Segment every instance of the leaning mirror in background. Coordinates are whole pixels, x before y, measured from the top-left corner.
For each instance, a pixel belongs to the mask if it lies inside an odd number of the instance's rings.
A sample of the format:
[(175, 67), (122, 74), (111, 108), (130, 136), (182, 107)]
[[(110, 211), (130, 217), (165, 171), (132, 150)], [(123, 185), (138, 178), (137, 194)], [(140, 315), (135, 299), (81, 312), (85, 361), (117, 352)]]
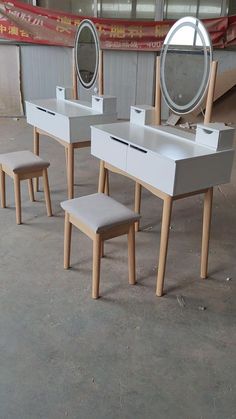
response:
[(193, 17), (186, 17), (177, 21), (170, 30), (167, 35), (164, 42), (161, 53), (161, 69), (160, 80), (163, 96), (169, 108), (179, 114), (185, 114), (191, 112), (201, 103), (206, 92), (209, 80), (212, 57), (212, 50), (211, 41), (207, 31), (201, 21)]
[(78, 77), (80, 81), (83, 86), (88, 89), (92, 87), (95, 83), (98, 71), (99, 55), (99, 41), (96, 28), (94, 24), (88, 19), (82, 21), (78, 28), (75, 41), (75, 56), (76, 70)]

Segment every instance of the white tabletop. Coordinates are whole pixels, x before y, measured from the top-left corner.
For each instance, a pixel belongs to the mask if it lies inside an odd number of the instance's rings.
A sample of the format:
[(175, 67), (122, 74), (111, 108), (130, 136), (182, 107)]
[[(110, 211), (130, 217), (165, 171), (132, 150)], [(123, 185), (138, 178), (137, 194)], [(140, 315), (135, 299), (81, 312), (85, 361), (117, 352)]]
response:
[(97, 125), (96, 128), (105, 132), (110, 135), (139, 147), (145, 150), (154, 152), (164, 157), (175, 161), (179, 160), (207, 155), (215, 154), (216, 152), (209, 148), (195, 143), (195, 135), (188, 132), (183, 133), (180, 131), (170, 127), (150, 126), (143, 126), (126, 122)]
[(27, 102), (39, 107), (45, 109), (50, 112), (52, 112), (63, 115), (67, 117), (79, 117), (96, 115), (100, 115), (100, 112), (96, 110), (96, 111), (92, 109), (92, 103), (75, 100), (69, 100), (49, 99), (43, 99), (39, 100), (29, 101)]

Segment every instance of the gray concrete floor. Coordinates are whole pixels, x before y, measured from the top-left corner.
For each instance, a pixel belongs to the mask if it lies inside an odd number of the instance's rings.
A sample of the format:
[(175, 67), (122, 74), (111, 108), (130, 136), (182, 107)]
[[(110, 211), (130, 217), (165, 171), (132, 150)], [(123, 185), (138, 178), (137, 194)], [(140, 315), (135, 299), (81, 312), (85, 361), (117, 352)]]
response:
[[(41, 155), (51, 161), (49, 172), (54, 218), (47, 218), (42, 192), (38, 193), (36, 203), (29, 203), (26, 183), (22, 187), (23, 226), (16, 226), (12, 180), (7, 179), (7, 209), (0, 212), (0, 419), (34, 419), (39, 418), (60, 419), (65, 417), (83, 419), (236, 419), (235, 390), (235, 345), (235, 314), (236, 281), (235, 250), (236, 224), (235, 220), (236, 198), (236, 169), (235, 165), (232, 183), (215, 189), (208, 281), (199, 279), (202, 208), (202, 196), (195, 197), (176, 202), (174, 207), (165, 285), (166, 295), (162, 298), (155, 297), (155, 285), (159, 245), (162, 202), (147, 192), (143, 193), (142, 230), (137, 236), (137, 286), (129, 286), (127, 282), (127, 250), (125, 237), (114, 239), (106, 244), (106, 258), (102, 261), (101, 298), (94, 302), (91, 297), (92, 242), (80, 232), (74, 230), (72, 248), (72, 270), (63, 271), (63, 213), (58, 203), (66, 198), (66, 187), (64, 149), (52, 140), (41, 138)], [(32, 130), (24, 120), (0, 119), (0, 152), (9, 152), (13, 150), (32, 149)], [(90, 155), (89, 148), (76, 153), (75, 196), (84, 195), (97, 191), (98, 161)], [(111, 192), (114, 197), (128, 206), (133, 206), (134, 186), (132, 182), (118, 176), (111, 175)], [(185, 307), (178, 303), (183, 298)]]

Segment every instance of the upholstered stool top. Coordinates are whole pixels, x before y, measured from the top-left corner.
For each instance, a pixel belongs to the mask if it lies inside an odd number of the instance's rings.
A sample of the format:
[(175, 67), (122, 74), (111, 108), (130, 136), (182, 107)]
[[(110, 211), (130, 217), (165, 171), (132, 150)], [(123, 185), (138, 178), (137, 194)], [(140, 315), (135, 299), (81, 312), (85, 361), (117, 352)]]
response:
[(105, 194), (98, 193), (65, 201), (61, 203), (62, 208), (71, 215), (75, 217), (94, 231), (94, 232), (99, 233), (108, 230), (112, 227), (122, 225), (122, 224), (136, 221), (140, 219), (140, 215), (134, 212)]
[(5, 166), (9, 168), (12, 172), (17, 173), (27, 173), (28, 171), (39, 170), (49, 167), (50, 163), (42, 159), (31, 152), (27, 150), (25, 151), (20, 151), (3, 154), (0, 154), (0, 164)]

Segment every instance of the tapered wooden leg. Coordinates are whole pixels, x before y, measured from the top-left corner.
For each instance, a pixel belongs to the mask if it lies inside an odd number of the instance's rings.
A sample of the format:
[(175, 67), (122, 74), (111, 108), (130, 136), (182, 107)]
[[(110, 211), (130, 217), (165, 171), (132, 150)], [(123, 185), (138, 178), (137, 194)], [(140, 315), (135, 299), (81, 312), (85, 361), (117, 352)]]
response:
[(65, 215), (64, 234), (64, 269), (68, 269), (70, 266), (70, 261), (71, 245), (71, 241), (72, 225), (69, 221), (69, 215), (66, 211)]
[(93, 268), (92, 297), (93, 299), (97, 299), (99, 296), (99, 290), (100, 274), (100, 270), (101, 250), (101, 238), (99, 234), (96, 234), (95, 238), (93, 240)]
[(106, 171), (104, 161), (101, 160), (100, 162), (99, 177), (98, 192), (100, 193), (104, 193), (105, 187), (105, 183)]
[(43, 172), (43, 176), (44, 192), (46, 204), (47, 212), (47, 214), (49, 217), (52, 216), (51, 200), (50, 195), (49, 184), (48, 180), (48, 176), (47, 169), (44, 169)]
[(5, 182), (5, 173), (0, 166), (0, 184), (1, 200), (1, 207), (4, 208), (6, 207), (6, 199)]
[(74, 195), (74, 149), (73, 144), (69, 144), (68, 147), (68, 163), (67, 167), (68, 177), (67, 175), (68, 183), (68, 199), (73, 199)]
[(66, 170), (68, 167), (68, 149), (69, 148), (65, 147), (65, 154), (66, 166)]
[(105, 248), (105, 242), (103, 241), (101, 241), (101, 257), (102, 259), (105, 255), (104, 246)]
[(204, 197), (203, 223), (202, 240), (201, 262), (201, 278), (203, 279), (207, 278), (208, 274), (208, 266), (209, 244), (210, 236), (211, 220), (212, 210), (213, 192), (213, 188), (209, 188)]
[(105, 170), (105, 188), (104, 193), (109, 196), (110, 195), (109, 186), (109, 171), (107, 170)]
[[(36, 127), (34, 127), (34, 154), (38, 156), (39, 156), (39, 134)], [(39, 178), (35, 178), (35, 184), (34, 182), (35, 188), (35, 192), (38, 192), (39, 190)]]
[(20, 184), (20, 179), (18, 174), (15, 174), (14, 177), (14, 187), (15, 197), (16, 215), (16, 222), (17, 224), (21, 224), (21, 201)]
[(166, 264), (168, 245), (169, 234), (170, 224), (172, 210), (173, 198), (170, 196), (166, 196), (168, 197), (164, 198), (162, 218), (161, 237), (160, 245), (159, 260), (157, 280), (156, 295), (158, 296), (162, 296), (163, 294), (164, 278), (165, 274)]
[(136, 279), (135, 260), (135, 228), (134, 224), (132, 224), (129, 229), (128, 238), (128, 256), (129, 276), (129, 284), (133, 285), (136, 283)]
[[(136, 181), (135, 186), (135, 209), (134, 207), (135, 212), (140, 213), (141, 205), (141, 198), (142, 186), (138, 183)], [(140, 228), (140, 221), (137, 221), (135, 224), (135, 231), (138, 232)]]
[(31, 202), (34, 202), (35, 200), (34, 196), (33, 181), (32, 179), (28, 179), (28, 187), (29, 195)]

